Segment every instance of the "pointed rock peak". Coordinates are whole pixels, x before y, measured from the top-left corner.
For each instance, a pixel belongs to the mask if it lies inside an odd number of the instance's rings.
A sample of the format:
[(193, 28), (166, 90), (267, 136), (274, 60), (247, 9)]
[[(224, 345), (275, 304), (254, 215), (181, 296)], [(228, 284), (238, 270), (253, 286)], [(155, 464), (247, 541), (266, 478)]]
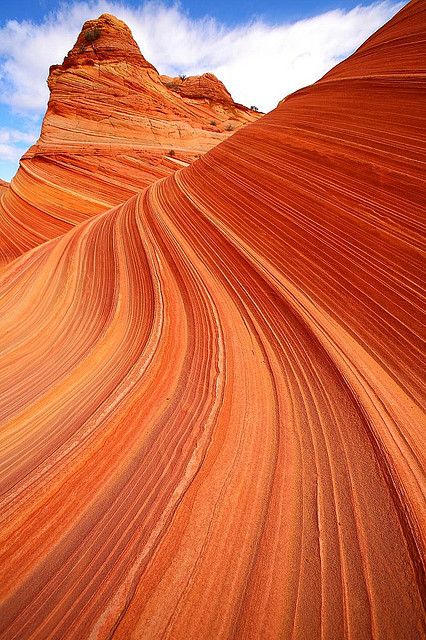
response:
[(89, 20), (85, 22), (74, 46), (65, 58), (62, 65), (54, 65), (51, 70), (60, 69), (64, 70), (76, 66), (91, 65), (102, 62), (113, 63), (122, 62), (135, 63), (141, 66), (155, 69), (142, 55), (129, 27), (122, 21), (110, 14), (105, 13), (94, 20)]

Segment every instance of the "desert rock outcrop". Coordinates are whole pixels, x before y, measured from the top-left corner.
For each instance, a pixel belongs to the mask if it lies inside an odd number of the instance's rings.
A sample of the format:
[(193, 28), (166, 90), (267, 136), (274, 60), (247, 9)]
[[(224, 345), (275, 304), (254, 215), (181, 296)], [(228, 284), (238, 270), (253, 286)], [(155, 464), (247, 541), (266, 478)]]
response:
[(46, 240), (61, 234), (88, 217), (122, 202), (154, 181), (164, 177), (183, 167), (232, 134), (235, 130), (259, 117), (255, 112), (234, 102), (222, 84), (211, 73), (196, 79), (188, 78), (184, 85), (198, 87), (198, 91), (188, 89), (188, 95), (174, 91), (165, 84), (156, 70), (142, 55), (128, 27), (114, 16), (104, 14), (97, 19), (85, 23), (75, 45), (62, 64), (51, 66), (48, 82), (50, 98), (39, 141), (21, 158), (20, 167), (9, 189), (2, 194), (0, 202), (0, 265)]
[(425, 638), (424, 593), (425, 548), (424, 277), (424, 121), (426, 7), (422, 1), (412, 1), (352, 56), (319, 82), (288, 97), (280, 107), (232, 136), (189, 166), (13, 261), (1, 274), (0, 364), (1, 466), (1, 630), (7, 640), (75, 639), (266, 640), (409, 640)]

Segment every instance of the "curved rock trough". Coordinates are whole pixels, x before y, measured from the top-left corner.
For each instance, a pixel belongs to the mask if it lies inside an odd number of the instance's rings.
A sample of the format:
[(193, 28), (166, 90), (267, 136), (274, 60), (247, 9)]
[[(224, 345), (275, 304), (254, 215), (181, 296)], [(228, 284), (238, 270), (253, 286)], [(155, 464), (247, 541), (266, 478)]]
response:
[[(424, 118), (426, 9), (423, 2), (415, 0), (319, 82), (288, 97), (277, 109), (244, 128), (188, 166), (23, 255), (2, 269), (0, 286), (1, 418), (1, 638), (24, 640), (65, 639), (280, 640), (411, 640), (424, 638), (425, 476), (424, 355)], [(53, 117), (42, 135), (59, 141), (58, 126), (66, 116)]]

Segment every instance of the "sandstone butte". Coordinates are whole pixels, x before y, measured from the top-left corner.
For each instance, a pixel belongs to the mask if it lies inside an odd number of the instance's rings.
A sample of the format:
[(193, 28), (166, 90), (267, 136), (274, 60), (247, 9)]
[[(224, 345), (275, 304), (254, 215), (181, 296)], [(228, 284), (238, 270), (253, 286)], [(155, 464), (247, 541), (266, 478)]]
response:
[(212, 73), (181, 79), (161, 77), (153, 65), (144, 59), (127, 25), (113, 16), (106, 14), (85, 23), (75, 45), (62, 64), (51, 66), (48, 81), (50, 97), (39, 140), (21, 159), (19, 169), (8, 190), (0, 190), (0, 265), (4, 264), (44, 241), (62, 234), (88, 217), (123, 202), (155, 180), (166, 176), (189, 163), (226, 138), (242, 126), (259, 118), (259, 114), (235, 102), (222, 83)]
[(425, 429), (422, 346), (424, 311), (424, 125), (426, 5), (421, 0), (410, 3), (353, 54), (314, 85), (292, 94), (277, 109), (239, 131), (198, 160), (117, 206), (28, 252), (3, 269), (1, 277), (1, 555), (2, 639), (22, 639), (325, 640), (419, 640), (425, 638)]

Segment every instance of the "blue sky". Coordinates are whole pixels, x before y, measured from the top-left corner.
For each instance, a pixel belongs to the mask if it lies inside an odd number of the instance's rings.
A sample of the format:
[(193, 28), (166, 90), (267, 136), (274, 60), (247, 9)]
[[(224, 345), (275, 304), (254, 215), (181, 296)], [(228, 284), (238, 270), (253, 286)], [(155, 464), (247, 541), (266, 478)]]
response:
[[(291, 21), (320, 14), (336, 8), (345, 9), (353, 8), (362, 3), (352, 0), (268, 0), (261, 2), (257, 0), (246, 0), (242, 1), (230, 0), (181, 0), (180, 5), (188, 14), (195, 18), (199, 18), (208, 15), (213, 16), (218, 20), (230, 26), (248, 21), (254, 17), (262, 17), (265, 21), (274, 22)], [(48, 13), (56, 10), (62, 3), (55, 0), (18, 0), (14, 2), (1, 2), (0, 11), (0, 23), (10, 19), (39, 21)], [(136, 8), (142, 4), (139, 0), (130, 0), (124, 4)], [(177, 3), (166, 0), (163, 4), (170, 6)]]
[(38, 137), (48, 98), (46, 82), (49, 65), (62, 62), (64, 56), (73, 45), (84, 21), (106, 12), (115, 14), (129, 25), (145, 57), (156, 66), (161, 73), (172, 75), (183, 73), (190, 75), (211, 71), (223, 81), (235, 99), (244, 104), (258, 106), (263, 112), (274, 108), (279, 100), (289, 93), (318, 79), (338, 62), (348, 56), (372, 33), (389, 19), (405, 3), (392, 0), (372, 1), (334, 0), (249, 0), (242, 2), (234, 0), (183, 0), (178, 3), (167, 0), (146, 1), (128, 0), (19, 0), (15, 2), (0, 2), (0, 177), (8, 180), (15, 174), (20, 156)]

